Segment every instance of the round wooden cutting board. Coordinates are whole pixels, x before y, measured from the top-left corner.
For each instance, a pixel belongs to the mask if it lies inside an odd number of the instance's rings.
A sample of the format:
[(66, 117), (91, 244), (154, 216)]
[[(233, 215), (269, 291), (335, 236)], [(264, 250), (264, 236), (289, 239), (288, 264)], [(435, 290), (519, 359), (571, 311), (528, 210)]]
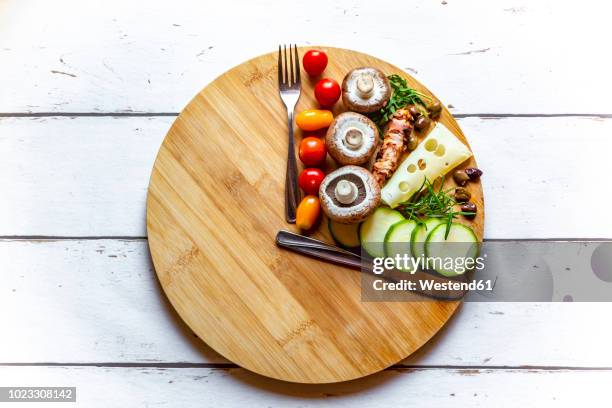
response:
[[(326, 383), (350, 380), (376, 372), (404, 359), (428, 341), (445, 323), (459, 306), (459, 302), (361, 302), (360, 274), (356, 271), (312, 259), (278, 248), (274, 238), (280, 229), (297, 230), (284, 221), (284, 189), (287, 141), (287, 117), (277, 89), (277, 53), (273, 52), (250, 60), (226, 72), (200, 92), (181, 113), (168, 133), (160, 149), (152, 172), (147, 199), (147, 226), (150, 249), (157, 275), (165, 292), (178, 313), (198, 336), (224, 357), (256, 373), (282, 380), (304, 383)], [(328, 52), (329, 64), (323, 75), (340, 81), (350, 69), (361, 66), (376, 66), (387, 74), (397, 73), (407, 78), (412, 87), (429, 93), (422, 85), (396, 67), (371, 56), (343, 49), (323, 48)], [(312, 87), (318, 78), (310, 78), (302, 71), (302, 95), (296, 111), (317, 107)], [(472, 226), (481, 240), (483, 229), (483, 203), (480, 183), (471, 183), (470, 188), (480, 211)], [(468, 144), (454, 119), (445, 109), (440, 120), (463, 141)], [(324, 219), (314, 236), (331, 243)], [(296, 129), (296, 143), (302, 138), (302, 132)], [(334, 113), (344, 110), (339, 101)], [(473, 159), (463, 165), (475, 166)]]

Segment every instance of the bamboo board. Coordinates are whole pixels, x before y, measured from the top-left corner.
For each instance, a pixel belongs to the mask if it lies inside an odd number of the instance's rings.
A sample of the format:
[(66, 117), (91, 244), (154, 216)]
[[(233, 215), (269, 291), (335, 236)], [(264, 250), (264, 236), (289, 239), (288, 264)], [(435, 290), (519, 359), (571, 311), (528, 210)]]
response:
[[(453, 314), (460, 302), (360, 302), (360, 273), (278, 249), (274, 242), (278, 229), (296, 230), (284, 221), (284, 183), (286, 159), (286, 114), (277, 90), (277, 56), (275, 52), (250, 60), (226, 72), (201, 91), (184, 109), (169, 131), (160, 149), (152, 171), (147, 200), (147, 226), (150, 250), (160, 283), (178, 313), (198, 336), (224, 357), (254, 372), (281, 380), (305, 383), (328, 383), (354, 379), (379, 371), (407, 357), (431, 338)], [(397, 73), (407, 78), (411, 86), (429, 94), (429, 91), (400, 69), (374, 57), (345, 49), (323, 48), (328, 52), (329, 64), (323, 75), (341, 81), (346, 72), (357, 66), (376, 66), (388, 74)], [(318, 78), (310, 78), (302, 72), (302, 95), (296, 111), (317, 106), (312, 90)], [(482, 240), (484, 218), (481, 183), (472, 183), (469, 187), (479, 208), (479, 214), (471, 225)], [(445, 108), (440, 121), (467, 145), (459, 126)], [(325, 220), (313, 236), (331, 242)], [(339, 101), (333, 111), (337, 114), (344, 109)], [(302, 137), (302, 132), (296, 129), (296, 145)], [(462, 166), (476, 166), (472, 158)], [(328, 170), (334, 166), (328, 157)]]

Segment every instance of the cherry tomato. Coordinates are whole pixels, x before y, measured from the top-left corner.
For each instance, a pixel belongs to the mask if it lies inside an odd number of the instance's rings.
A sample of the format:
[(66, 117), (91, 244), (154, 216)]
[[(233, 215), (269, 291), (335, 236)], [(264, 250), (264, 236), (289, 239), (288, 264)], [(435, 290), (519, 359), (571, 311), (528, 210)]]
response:
[(325, 69), (327, 65), (328, 61), (328, 57), (324, 51), (316, 50), (309, 50), (304, 54), (303, 61), (303, 66), (306, 72), (310, 75), (315, 76), (321, 74)]
[(299, 157), (302, 162), (307, 166), (315, 167), (321, 165), (325, 162), (326, 156), (326, 148), (325, 144), (322, 139), (315, 137), (304, 137), (299, 146)]
[(297, 115), (295, 119), (297, 126), (303, 130), (310, 131), (315, 131), (324, 128), (329, 127), (333, 120), (333, 113), (328, 110), (308, 109), (301, 112)]
[(320, 205), (319, 198), (314, 195), (306, 195), (300, 203), (296, 211), (296, 226), (303, 230), (310, 230), (317, 220), (319, 216), (320, 212)]
[(320, 105), (325, 106), (333, 106), (340, 97), (341, 93), (341, 88), (337, 81), (329, 78), (325, 78), (318, 81), (314, 89), (315, 96)]
[(314, 168), (305, 168), (300, 174), (298, 179), (298, 183), (300, 187), (306, 194), (311, 195), (317, 195), (319, 190), (320, 185), (325, 176), (325, 175), (320, 169)]

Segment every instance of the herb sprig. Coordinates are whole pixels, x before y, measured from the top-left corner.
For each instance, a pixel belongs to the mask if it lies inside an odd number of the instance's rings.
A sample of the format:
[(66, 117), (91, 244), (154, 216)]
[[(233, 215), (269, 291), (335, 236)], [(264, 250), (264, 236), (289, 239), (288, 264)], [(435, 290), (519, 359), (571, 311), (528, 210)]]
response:
[[(426, 104), (424, 100), (431, 100), (431, 98), (424, 94), (414, 89), (409, 87), (406, 80), (397, 74), (389, 75), (388, 77), (392, 90), (392, 94), (387, 104), (379, 111), (372, 114), (371, 118), (381, 129), (390, 119), (397, 110), (412, 104), (426, 107)], [(421, 110), (426, 114), (426, 109), (424, 108)]]
[(473, 216), (475, 212), (457, 211), (453, 207), (459, 203), (448, 193), (454, 189), (452, 188), (445, 190), (443, 189), (444, 177), (442, 177), (438, 189), (426, 178), (418, 191), (407, 201), (399, 204), (399, 211), (407, 218), (421, 223), (421, 217), (436, 218), (445, 219), (446, 225), (445, 240), (448, 236), (453, 219), (460, 215)]

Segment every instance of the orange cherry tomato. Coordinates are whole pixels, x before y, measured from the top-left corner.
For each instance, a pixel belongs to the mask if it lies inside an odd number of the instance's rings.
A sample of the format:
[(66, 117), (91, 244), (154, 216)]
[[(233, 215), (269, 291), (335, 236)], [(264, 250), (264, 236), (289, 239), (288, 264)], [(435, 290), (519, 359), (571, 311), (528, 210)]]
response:
[(309, 136), (302, 139), (299, 146), (299, 157), (302, 162), (307, 166), (314, 167), (324, 164), (326, 158), (327, 150), (324, 142), (321, 138)]
[(298, 127), (303, 130), (310, 131), (315, 131), (324, 128), (329, 127), (333, 120), (333, 115), (331, 111), (327, 110), (312, 109), (308, 109), (301, 112), (297, 115), (295, 120)]
[(296, 226), (303, 230), (309, 230), (314, 225), (318, 218), (320, 214), (320, 206), (319, 197), (312, 195), (306, 195), (300, 203), (297, 209), (296, 214)]

